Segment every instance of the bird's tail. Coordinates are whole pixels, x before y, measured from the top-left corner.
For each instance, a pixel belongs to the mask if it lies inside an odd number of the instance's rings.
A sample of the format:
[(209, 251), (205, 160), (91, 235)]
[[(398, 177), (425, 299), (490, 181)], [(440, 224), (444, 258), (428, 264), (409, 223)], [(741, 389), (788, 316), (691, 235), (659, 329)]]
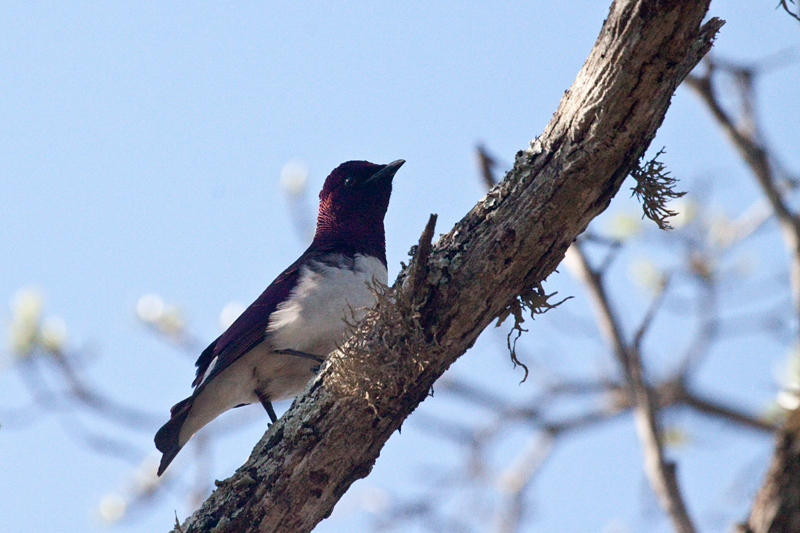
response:
[(157, 449), (163, 453), (157, 473), (160, 477), (182, 448), (179, 438), (182, 427), (191, 409), (194, 398), (193, 396), (180, 401), (170, 409), (171, 418), (166, 424), (159, 429), (155, 436), (155, 444)]

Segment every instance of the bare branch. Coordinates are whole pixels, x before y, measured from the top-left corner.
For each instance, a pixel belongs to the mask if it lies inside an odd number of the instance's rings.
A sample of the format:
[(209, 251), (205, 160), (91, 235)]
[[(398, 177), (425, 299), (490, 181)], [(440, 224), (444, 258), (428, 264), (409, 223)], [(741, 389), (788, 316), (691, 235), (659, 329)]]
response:
[[(58, 412), (68, 411), (60, 405), (66, 400), (75, 401), (107, 419), (139, 429), (150, 431), (157, 425), (158, 416), (122, 404), (102, 394), (92, 387), (86, 384), (72, 366), (66, 355), (62, 353), (57, 353), (47, 357), (32, 357), (21, 362), (20, 373), (29, 389), (32, 397), (42, 409)], [(39, 363), (54, 363), (67, 388), (66, 392), (56, 392), (47, 387), (47, 382), (39, 367)]]
[(632, 346), (638, 353), (640, 350), (643, 337), (647, 332), (651, 325), (664, 300), (669, 282), (669, 276), (665, 276), (661, 284), (658, 288), (658, 291), (634, 336)]
[(699, 365), (711, 351), (712, 345), (720, 329), (720, 323), (717, 299), (717, 288), (714, 282), (706, 277), (698, 276), (701, 283), (701, 288), (698, 308), (700, 325), (682, 358), (679, 373), (685, 377)]
[[(742, 157), (761, 187), (781, 227), (791, 264), (792, 295), (795, 306), (795, 316), (800, 318), (800, 215), (792, 210), (785, 194), (786, 185), (779, 182), (776, 159), (762, 142), (755, 110), (754, 81), (758, 68), (736, 66), (719, 62), (708, 61), (706, 75), (687, 79), (691, 87), (699, 94)], [(737, 531), (741, 533), (788, 533), (800, 530), (800, 485), (797, 481), (800, 477), (800, 456), (797, 452), (800, 414), (796, 410), (789, 415), (784, 428), (779, 433), (772, 465), (754, 503), (748, 522), (738, 526)], [(734, 75), (741, 104), (741, 115), (737, 124), (723, 108), (715, 92), (714, 79), (715, 70), (725, 69)], [(700, 398), (688, 398), (687, 402), (699, 409), (718, 416), (722, 414), (717, 408), (709, 406)], [(755, 426), (753, 420), (738, 419), (726, 412), (727, 419)], [(779, 3), (793, 18), (798, 18), (783, 0)], [(791, 180), (787, 180), (789, 189), (797, 186)]]
[[(787, 0), (782, 0), (780, 0), (779, 3), (778, 7), (782, 7), (788, 14), (797, 20), (800, 21), (800, 12), (796, 13), (792, 11), (787, 3)], [(788, 0), (790, 2), (793, 4), (795, 3), (794, 0)]]
[(399, 290), (366, 319), (341, 350), (349, 358), (369, 353), (371, 363), (359, 368), (360, 385), (354, 394), (335, 393), (334, 378), (346, 363), (344, 356), (333, 356), (306, 391), (279, 421), (271, 426), (246, 463), (232, 478), (226, 480), (182, 528), (186, 531), (308, 531), (330, 512), (335, 503), (354, 481), (367, 475), (386, 440), (427, 396), (434, 381), (474, 343), (481, 331), (506, 308), (513, 298), (539, 283), (556, 268), (572, 240), (605, 208), (660, 126), (675, 88), (706, 52), (722, 22), (714, 18), (701, 27), (708, 3), (691, 1), (620, 0), (614, 3), (593, 51), (544, 132), (529, 148), (518, 153), (514, 168), (464, 219), (432, 246), (426, 283), (429, 297), (408, 317), (408, 295)]
[[(624, 340), (620, 323), (612, 308), (600, 275), (592, 269), (581, 249), (580, 243), (576, 242), (570, 249), (574, 255), (574, 260), (570, 262), (575, 272), (585, 283), (595, 304), (598, 321), (624, 371), (628, 384), (632, 391), (634, 400), (634, 418), (644, 458), (645, 471), (651, 486), (658, 496), (662, 506), (671, 518), (676, 531), (683, 533), (693, 533), (695, 529), (682, 497), (677, 480), (674, 463), (667, 460), (664, 454), (663, 438), (657, 419), (658, 405), (644, 378), (640, 353), (636, 345), (628, 345)], [(641, 339), (641, 335), (637, 335), (637, 344)], [(657, 305), (652, 305), (651, 310), (657, 309)], [(646, 319), (643, 324), (647, 324), (651, 321)], [(639, 328), (643, 334), (645, 328)]]
[(724, 406), (690, 391), (684, 389), (681, 402), (699, 411), (712, 416), (735, 423), (742, 426), (771, 433), (773, 433), (779, 428), (775, 422), (747, 414), (728, 406)]
[(418, 303), (422, 303), (423, 297), (421, 293), (425, 279), (428, 274), (428, 267), (427, 263), (429, 256), (437, 218), (437, 214), (431, 214), (420, 238), (419, 243), (414, 252), (414, 258), (410, 266), (409, 280), (411, 284), (408, 290), (412, 293), (414, 298)]
[(476, 149), (478, 163), (481, 171), (481, 175), (484, 184), (487, 189), (490, 189), (497, 184), (497, 180), (494, 174), (494, 168), (497, 163), (493, 157), (489, 154), (483, 145), (479, 145)]
[(794, 410), (788, 417), (784, 426), (777, 436), (775, 452), (765, 481), (758, 493), (747, 523), (738, 525), (737, 533), (794, 533), (800, 530), (800, 486), (797, 481), (800, 477), (800, 410)]
[(791, 209), (775, 177), (771, 156), (762, 144), (752, 101), (754, 92), (753, 84), (754, 70), (750, 68), (739, 67), (736, 71), (742, 107), (741, 125), (737, 125), (729, 113), (724, 110), (716, 93), (714, 75), (718, 67), (716, 62), (708, 60), (706, 73), (701, 77), (691, 75), (687, 77), (686, 82), (702, 99), (740, 154), (760, 185), (780, 224), (791, 260), (792, 291), (795, 304), (795, 315), (800, 318), (800, 217)]
[(531, 437), (522, 452), (510, 466), (500, 475), (499, 484), (500, 491), (504, 496), (504, 502), (496, 519), (495, 531), (499, 533), (511, 533), (517, 531), (524, 512), (523, 496), (535, 476), (552, 451), (555, 439), (553, 435), (547, 432), (542, 433)]
[(463, 381), (454, 379), (450, 376), (444, 376), (437, 384), (437, 390), (448, 391), (456, 396), (497, 412), (503, 412), (507, 410), (508, 401), (480, 387), (474, 385), (468, 384)]

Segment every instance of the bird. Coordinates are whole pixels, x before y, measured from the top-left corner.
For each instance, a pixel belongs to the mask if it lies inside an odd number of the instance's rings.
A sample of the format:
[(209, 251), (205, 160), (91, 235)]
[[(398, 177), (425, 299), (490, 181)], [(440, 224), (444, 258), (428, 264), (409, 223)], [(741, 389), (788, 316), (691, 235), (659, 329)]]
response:
[(171, 407), (170, 420), (156, 432), (154, 442), (162, 457), (156, 475), (161, 476), (178, 453), (197, 431), (227, 410), (260, 401), (272, 423), (278, 421), (271, 402), (291, 398), (300, 394), (326, 357), (344, 341), (349, 330), (346, 319), (360, 319), (375, 303), (374, 283), (386, 284), (388, 280), (385, 247), (384, 218), (388, 208), (394, 175), (406, 161), (399, 159), (384, 166), (364, 161), (348, 161), (335, 168), (326, 179), (319, 196), (320, 200), (315, 233), (312, 243), (294, 263), (283, 271), (245, 311), (216, 339), (198, 357), (192, 395)]

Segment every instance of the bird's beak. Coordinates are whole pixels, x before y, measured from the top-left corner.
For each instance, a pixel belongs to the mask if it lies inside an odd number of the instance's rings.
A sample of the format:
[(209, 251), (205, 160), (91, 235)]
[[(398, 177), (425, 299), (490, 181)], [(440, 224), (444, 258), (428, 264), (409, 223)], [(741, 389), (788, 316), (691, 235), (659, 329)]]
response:
[(383, 179), (387, 179), (391, 180), (395, 174), (399, 169), (406, 161), (402, 159), (399, 159), (390, 163), (367, 179), (364, 184), (371, 182), (375, 180)]

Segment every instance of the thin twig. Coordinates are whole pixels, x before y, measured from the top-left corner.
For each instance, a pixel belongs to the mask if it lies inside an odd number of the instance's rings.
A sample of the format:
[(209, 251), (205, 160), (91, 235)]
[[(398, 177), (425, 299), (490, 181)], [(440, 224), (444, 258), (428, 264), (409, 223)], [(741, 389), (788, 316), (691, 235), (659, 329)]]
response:
[(700, 326), (682, 358), (679, 368), (679, 374), (685, 378), (700, 364), (711, 351), (712, 343), (719, 331), (720, 323), (717, 301), (717, 285), (711, 280), (698, 276), (701, 286), (701, 295), (698, 307)]
[(664, 300), (669, 282), (670, 278), (669, 276), (665, 276), (661, 284), (658, 288), (658, 291), (634, 336), (632, 345), (635, 350), (640, 351), (642, 339), (649, 329)]
[(766, 432), (773, 433), (780, 427), (775, 422), (743, 413), (731, 407), (725, 406), (696, 394), (685, 390), (681, 402), (689, 406), (711, 416), (738, 424), (738, 425)]
[(26, 364), (20, 365), (21, 375), (29, 389), (32, 397), (40, 407), (50, 411), (64, 411), (60, 404), (65, 400), (75, 401), (89, 408), (108, 419), (140, 430), (151, 431), (158, 423), (158, 416), (119, 403), (97, 392), (85, 384), (66, 358), (65, 354), (58, 354), (48, 358), (47, 361), (54, 360), (63, 380), (69, 389), (64, 393), (56, 392), (47, 387), (47, 381), (38, 366), (36, 357), (25, 360)]
[(505, 498), (496, 518), (495, 531), (499, 533), (512, 533), (518, 531), (524, 515), (524, 495), (535, 476), (551, 453), (555, 443), (555, 436), (546, 431), (531, 437), (520, 455), (501, 474), (499, 480), (500, 490)]
[[(690, 75), (686, 79), (687, 83), (701, 98), (740, 154), (760, 185), (780, 224), (791, 261), (791, 273), (792, 291), (795, 307), (795, 315), (800, 319), (800, 218), (797, 213), (793, 212), (776, 181), (772, 161), (773, 157), (762, 144), (754, 104), (754, 79), (756, 71), (754, 67), (735, 67), (719, 61), (706, 61), (707, 71), (703, 76)], [(721, 68), (731, 71), (736, 76), (742, 111), (742, 116), (738, 122), (745, 126), (738, 126), (729, 113), (724, 110), (716, 92), (714, 81), (714, 73)]]
[(431, 248), (432, 241), (438, 216), (432, 213), (420, 237), (419, 244), (417, 245), (409, 277), (411, 284), (411, 293), (416, 301), (420, 304), (422, 296), (420, 293), (422, 289), (424, 281), (428, 273), (428, 268), (427, 263)]
[[(780, 0), (778, 7), (782, 7), (788, 14), (797, 20), (800, 21), (800, 10), (798, 13), (792, 12), (788, 5), (786, 0)], [(787, 0), (790, 2), (793, 4), (795, 3), (794, 0)]]
[(496, 165), (495, 159), (488, 153), (483, 145), (479, 145), (476, 149), (479, 167), (480, 167), (481, 175), (484, 184), (487, 190), (490, 189), (496, 185), (497, 181), (494, 175), (494, 168)]

